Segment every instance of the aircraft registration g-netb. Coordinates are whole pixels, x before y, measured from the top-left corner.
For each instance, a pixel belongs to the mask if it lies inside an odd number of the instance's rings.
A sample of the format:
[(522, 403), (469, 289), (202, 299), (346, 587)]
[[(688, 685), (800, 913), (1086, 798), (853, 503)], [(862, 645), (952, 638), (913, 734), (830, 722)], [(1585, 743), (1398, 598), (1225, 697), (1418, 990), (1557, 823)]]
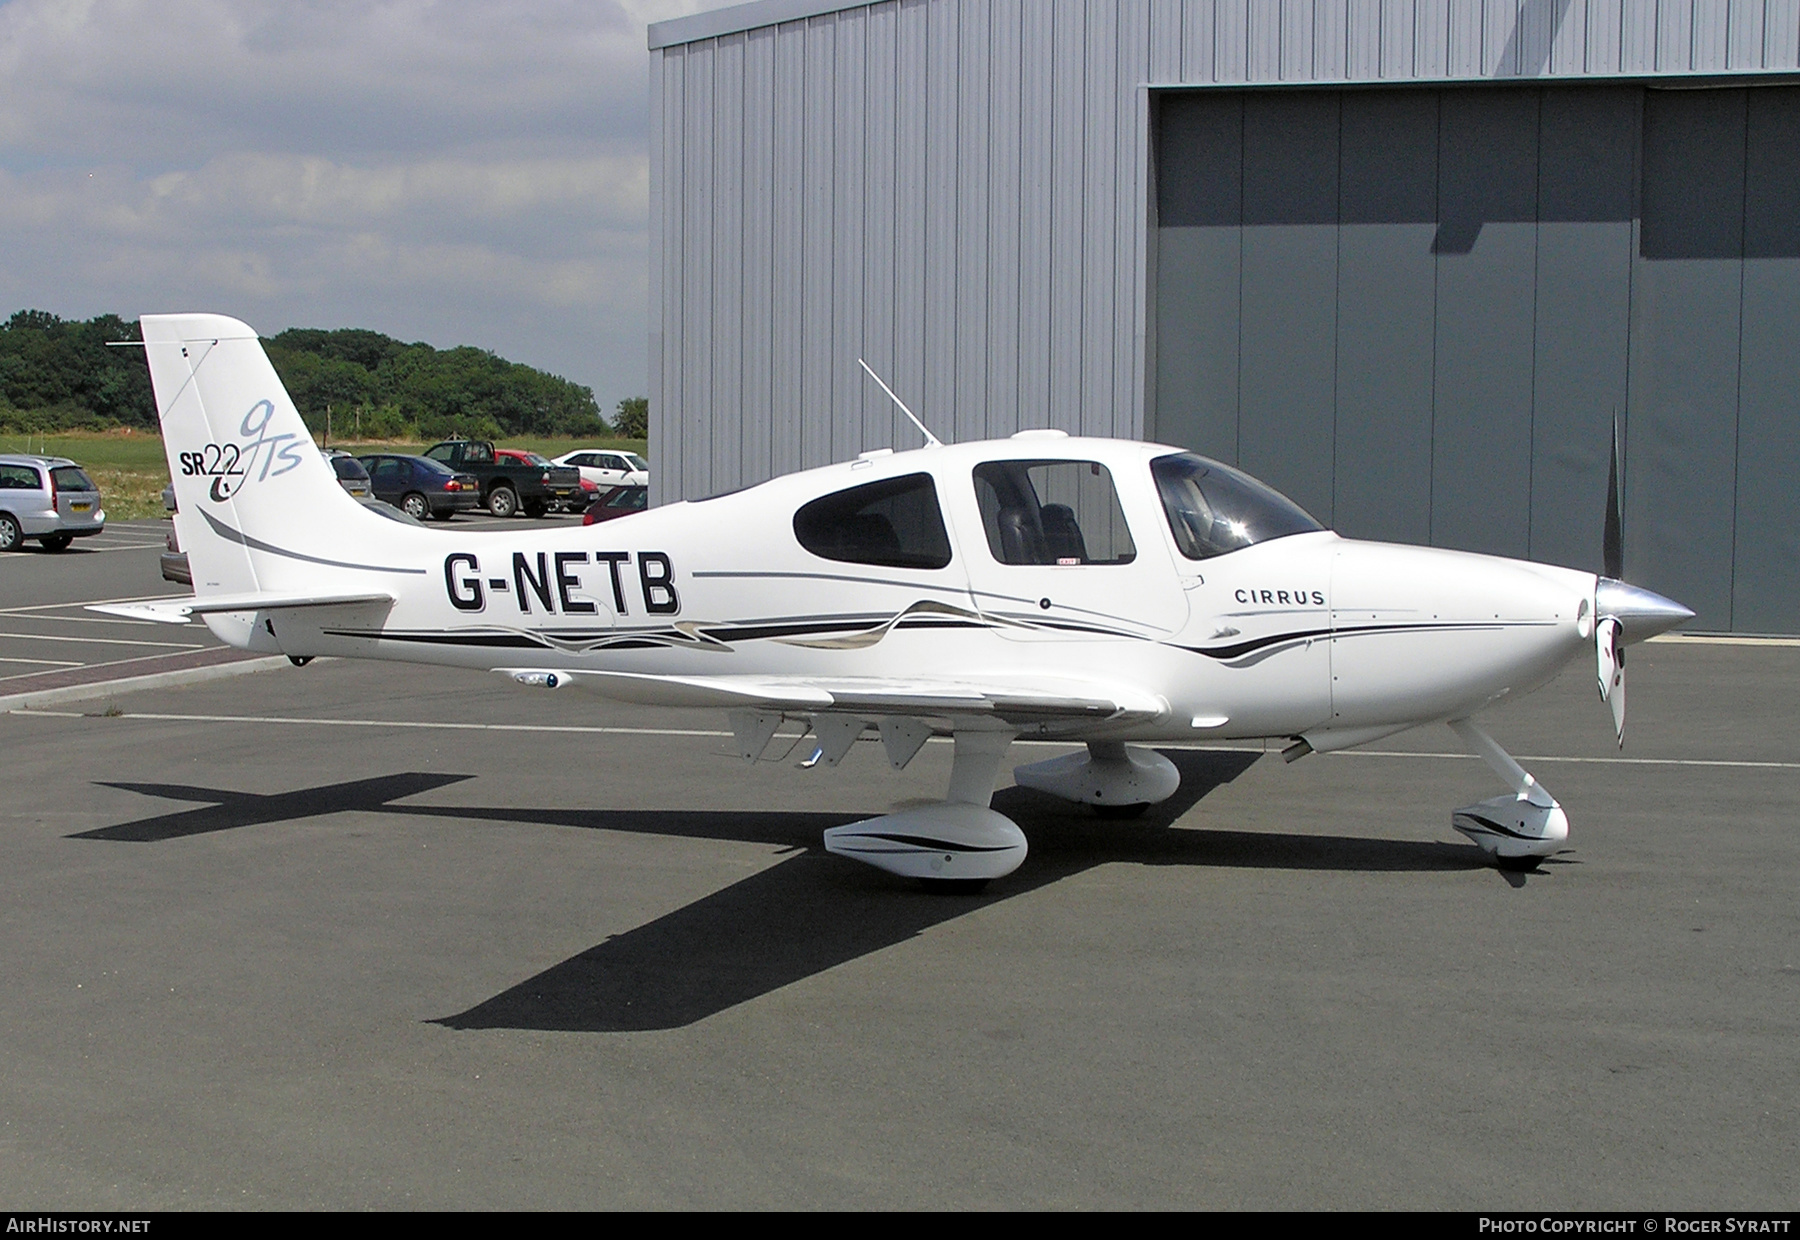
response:
[(1489, 556), (1344, 539), (1250, 476), (1175, 447), (1029, 431), (998, 441), (875, 452), (707, 499), (677, 503), (590, 527), (449, 533), (381, 519), (339, 488), (250, 327), (220, 315), (145, 316), (141, 321), (195, 597), (98, 609), (183, 624), (196, 615), (232, 646), (304, 660), (325, 655), (478, 668), (524, 686), (727, 712), (742, 758), (757, 761), (784, 720), (805, 720), (829, 766), (874, 728), (893, 767), (904, 767), (935, 732), (954, 736), (947, 799), (827, 830), (828, 849), (906, 877), (977, 884), (1012, 872), (1027, 856), (1024, 832), (989, 804), (1010, 745), (1019, 736), (1085, 743), (1086, 751), (1015, 768), (1016, 782), (1122, 817), (1173, 795), (1178, 769), (1146, 743), (1280, 738), (1289, 758), (1361, 745), (1422, 724), (1446, 722), (1511, 790), (1455, 811), (1451, 823), (1502, 864), (1533, 865), (1567, 839), (1564, 809), (1472, 720), (1476, 712), (1542, 684), (1585, 651), (1623, 737), (1623, 649), (1692, 615), (1676, 603), (1617, 580), (1617, 521), (1609, 520), (1607, 576)]

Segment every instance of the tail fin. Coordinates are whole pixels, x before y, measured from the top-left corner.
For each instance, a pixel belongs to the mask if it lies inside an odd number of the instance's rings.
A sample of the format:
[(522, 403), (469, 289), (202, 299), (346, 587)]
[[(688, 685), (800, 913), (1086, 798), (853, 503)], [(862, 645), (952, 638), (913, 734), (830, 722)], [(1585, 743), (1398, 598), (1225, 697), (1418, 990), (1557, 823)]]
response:
[(255, 334), (245, 323), (216, 314), (143, 315), (141, 323), (177, 507), (177, 536), (188, 557), (197, 597), (314, 590), (338, 576), (337, 569), (377, 568), (348, 562), (347, 548), (381, 538), (371, 527), (383, 524), (345, 494), (312, 439)]

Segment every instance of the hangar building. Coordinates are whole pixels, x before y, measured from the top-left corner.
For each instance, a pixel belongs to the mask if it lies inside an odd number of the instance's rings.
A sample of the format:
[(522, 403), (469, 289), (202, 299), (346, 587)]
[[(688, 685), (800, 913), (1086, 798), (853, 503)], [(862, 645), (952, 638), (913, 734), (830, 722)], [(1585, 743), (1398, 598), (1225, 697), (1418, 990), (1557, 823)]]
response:
[(919, 438), (855, 365), (864, 356), (944, 439), (967, 440), (1038, 426), (1175, 443), (1249, 469), (1344, 534), (1457, 547), (1599, 569), (1612, 419), (1623, 427), (1626, 575), (1696, 609), (1698, 630), (1800, 633), (1800, 0), (766, 0), (651, 25), (652, 434), (660, 501), (700, 496)]

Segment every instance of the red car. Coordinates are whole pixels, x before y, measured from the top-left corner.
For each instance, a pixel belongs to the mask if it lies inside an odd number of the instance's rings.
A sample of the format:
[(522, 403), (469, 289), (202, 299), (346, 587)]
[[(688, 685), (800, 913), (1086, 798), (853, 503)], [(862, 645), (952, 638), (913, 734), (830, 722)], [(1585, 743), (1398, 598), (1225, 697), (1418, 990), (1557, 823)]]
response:
[[(547, 468), (554, 467), (554, 463), (535, 452), (526, 450), (495, 448), (494, 454), (497, 459), (508, 460)], [(570, 512), (584, 511), (600, 496), (600, 487), (584, 478), (580, 478), (581, 496), (559, 506)]]
[(643, 510), (647, 507), (648, 486), (630, 484), (611, 488), (592, 503), (587, 509), (582, 519), (585, 526), (630, 515)]

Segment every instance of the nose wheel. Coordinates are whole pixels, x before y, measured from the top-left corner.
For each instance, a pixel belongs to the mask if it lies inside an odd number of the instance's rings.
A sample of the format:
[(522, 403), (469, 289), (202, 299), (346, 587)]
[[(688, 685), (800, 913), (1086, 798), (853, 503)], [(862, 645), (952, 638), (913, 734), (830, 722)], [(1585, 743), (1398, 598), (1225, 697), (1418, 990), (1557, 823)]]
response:
[(1568, 820), (1558, 802), (1481, 728), (1465, 718), (1447, 724), (1477, 757), (1481, 757), (1499, 777), (1513, 788), (1513, 795), (1495, 797), (1455, 810), (1451, 825), (1488, 854), (1502, 869), (1527, 870), (1534, 868), (1539, 860), (1556, 852), (1568, 837)]

